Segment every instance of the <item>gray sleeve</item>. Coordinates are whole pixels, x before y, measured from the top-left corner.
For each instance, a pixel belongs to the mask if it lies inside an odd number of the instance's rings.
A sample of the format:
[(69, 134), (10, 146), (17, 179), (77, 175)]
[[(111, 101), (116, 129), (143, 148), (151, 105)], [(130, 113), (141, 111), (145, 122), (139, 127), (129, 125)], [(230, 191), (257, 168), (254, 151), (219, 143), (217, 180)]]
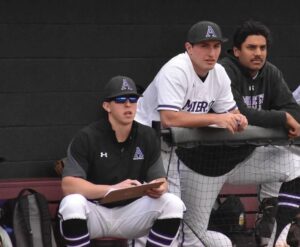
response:
[(62, 177), (70, 176), (83, 178), (86, 179), (86, 173), (82, 167), (76, 160), (73, 156), (71, 152), (71, 145), (70, 145), (67, 152), (67, 158), (64, 159), (64, 168), (63, 170)]
[(155, 179), (159, 178), (166, 177), (166, 172), (164, 168), (163, 163), (161, 156), (159, 156), (159, 157), (154, 163), (148, 170), (146, 178), (147, 182), (149, 182)]

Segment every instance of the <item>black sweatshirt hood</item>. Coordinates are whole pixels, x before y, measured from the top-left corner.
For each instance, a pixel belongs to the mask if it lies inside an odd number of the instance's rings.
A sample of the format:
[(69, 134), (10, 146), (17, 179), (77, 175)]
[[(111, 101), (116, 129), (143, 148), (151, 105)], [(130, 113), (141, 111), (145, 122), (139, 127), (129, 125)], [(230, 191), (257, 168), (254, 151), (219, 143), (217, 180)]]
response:
[[(234, 50), (230, 49), (226, 51), (227, 55), (227, 58), (233, 62), (241, 71), (247, 78), (252, 78), (251, 73), (250, 75), (249, 69), (244, 66), (239, 62), (238, 58), (234, 56), (233, 51)], [(256, 78), (262, 77), (264, 73), (265, 69), (265, 65), (269, 62), (266, 61), (264, 65), (260, 70)], [(226, 59), (225, 57), (224, 59)]]

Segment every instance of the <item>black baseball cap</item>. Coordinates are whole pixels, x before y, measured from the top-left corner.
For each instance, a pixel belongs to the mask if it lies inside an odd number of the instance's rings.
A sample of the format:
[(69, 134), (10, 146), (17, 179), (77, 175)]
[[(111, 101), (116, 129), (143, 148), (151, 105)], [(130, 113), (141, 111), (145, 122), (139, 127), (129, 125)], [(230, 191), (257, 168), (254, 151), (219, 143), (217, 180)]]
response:
[(105, 90), (104, 98), (105, 96), (105, 100), (113, 98), (118, 96), (133, 95), (139, 97), (143, 95), (138, 94), (135, 82), (130, 78), (126, 76), (117, 75), (119, 76), (112, 77), (108, 82), (105, 87), (104, 92)]
[(192, 26), (189, 30), (187, 36), (187, 41), (192, 44), (201, 43), (199, 42), (206, 41), (214, 40), (218, 41), (225, 42), (229, 39), (222, 37), (222, 33), (220, 28), (216, 23), (208, 21), (200, 21)]

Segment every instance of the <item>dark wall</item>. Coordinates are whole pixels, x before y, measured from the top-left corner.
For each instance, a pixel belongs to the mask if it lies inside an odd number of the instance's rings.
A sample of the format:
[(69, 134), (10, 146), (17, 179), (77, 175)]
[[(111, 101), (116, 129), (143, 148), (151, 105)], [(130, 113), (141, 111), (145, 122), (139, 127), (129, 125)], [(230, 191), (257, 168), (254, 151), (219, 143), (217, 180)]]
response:
[[(236, 24), (243, 20), (250, 18), (262, 21), (269, 26), (274, 35), (274, 44), (270, 52), (270, 58), (284, 73), (287, 81), (293, 90), (299, 85), (300, 79), (297, 72), (300, 62), (300, 17), (296, 1), (263, 1), (219, 0), (202, 1), (198, 0), (109, 0), (80, 1), (76, 0), (44, 1), (38, 0), (8, 1), (0, 0), (0, 157), (7, 159), (0, 164), (0, 178), (54, 176), (53, 162), (65, 156), (67, 147), (72, 137), (81, 127), (98, 118), (103, 86), (110, 77), (119, 74), (131, 76), (139, 85), (145, 86), (149, 83), (164, 62), (178, 53), (182, 52), (186, 32), (193, 23), (205, 19), (217, 22), (222, 28), (225, 36), (230, 37)], [(229, 48), (230, 42), (223, 49)]]

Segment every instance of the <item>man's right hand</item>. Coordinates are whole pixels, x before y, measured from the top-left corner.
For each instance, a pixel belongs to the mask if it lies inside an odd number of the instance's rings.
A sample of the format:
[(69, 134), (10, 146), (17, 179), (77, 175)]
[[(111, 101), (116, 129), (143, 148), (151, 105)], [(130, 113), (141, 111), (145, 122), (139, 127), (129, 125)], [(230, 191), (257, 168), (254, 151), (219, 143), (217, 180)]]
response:
[(294, 138), (300, 136), (300, 125), (290, 114), (286, 112), (286, 117), (287, 121), (286, 122), (287, 126), (289, 133), (288, 131), (288, 135), (290, 138)]
[(248, 125), (248, 123), (247, 118), (243, 115), (239, 113), (229, 113), (231, 112), (228, 113), (216, 115), (218, 116), (216, 119), (216, 125), (227, 129), (232, 133), (243, 131)]
[(120, 189), (124, 188), (133, 187), (138, 185), (142, 185), (141, 184), (138, 180), (127, 179), (117, 184), (110, 186), (115, 189)]

